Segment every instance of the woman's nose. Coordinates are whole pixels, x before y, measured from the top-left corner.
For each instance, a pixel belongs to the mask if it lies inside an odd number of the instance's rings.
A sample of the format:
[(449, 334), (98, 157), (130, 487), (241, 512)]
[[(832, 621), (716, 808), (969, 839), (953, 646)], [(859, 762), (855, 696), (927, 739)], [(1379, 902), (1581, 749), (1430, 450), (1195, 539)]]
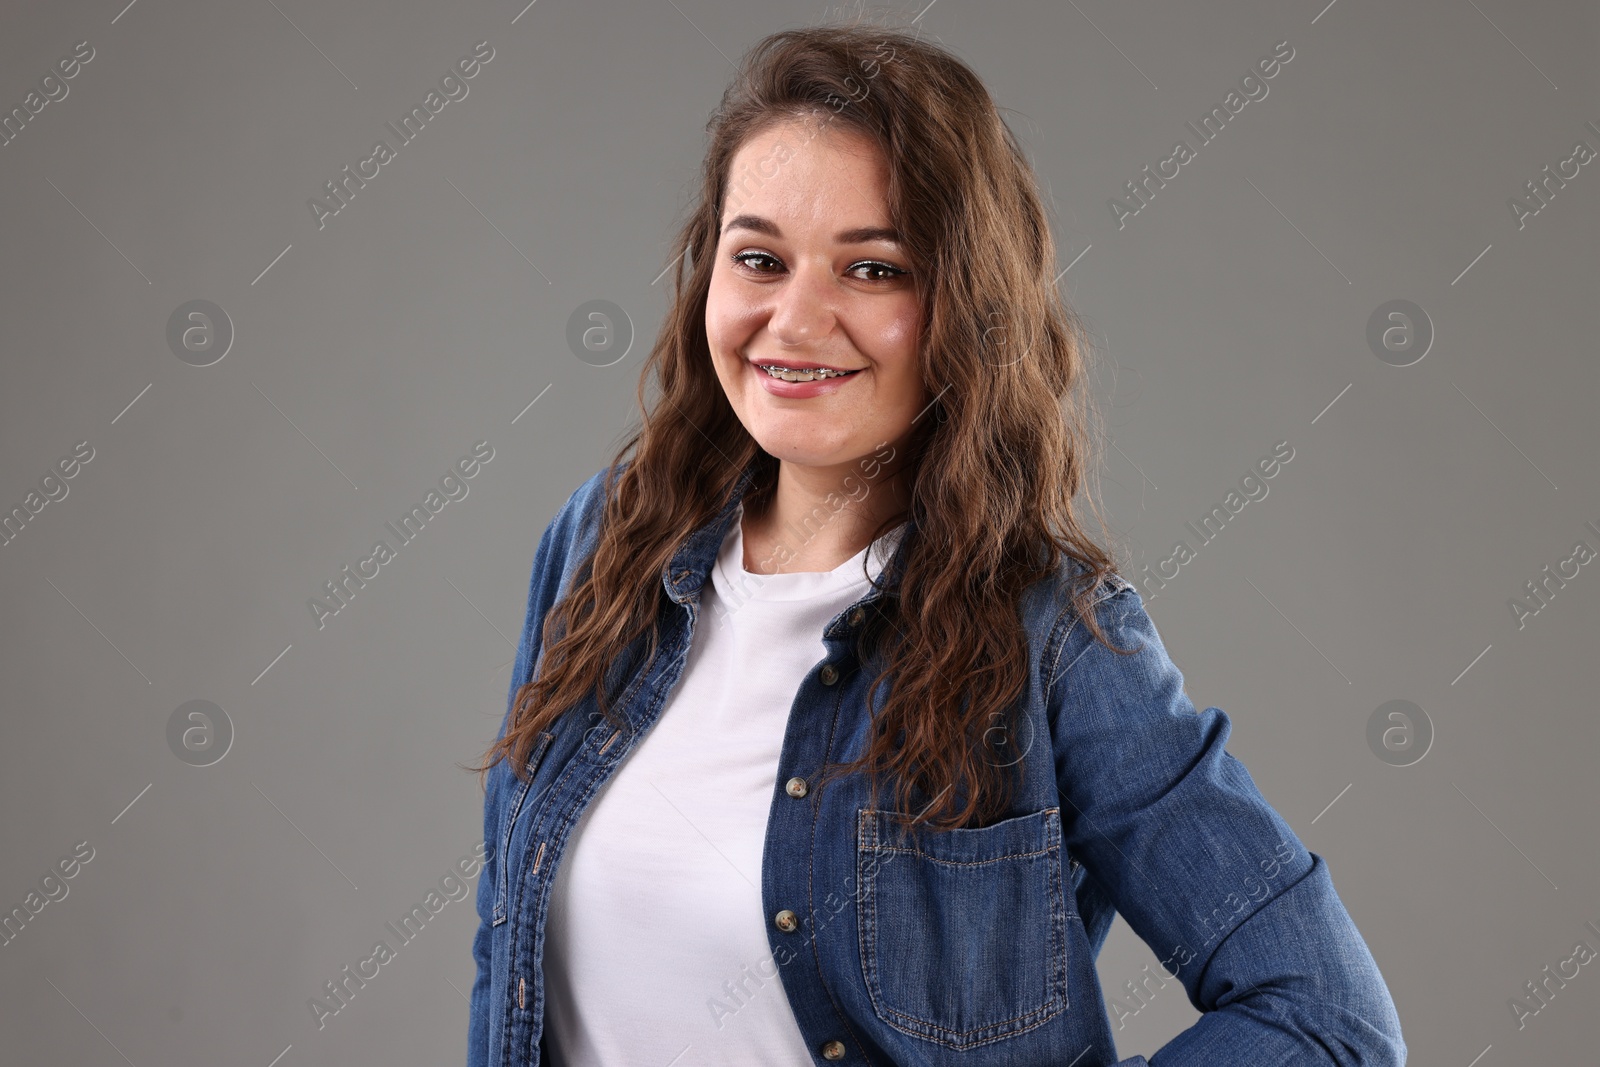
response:
[(784, 346), (799, 346), (827, 336), (832, 331), (837, 312), (835, 304), (836, 292), (830, 268), (801, 268), (795, 270), (782, 285), (775, 287), (774, 304), (768, 324), (769, 331)]

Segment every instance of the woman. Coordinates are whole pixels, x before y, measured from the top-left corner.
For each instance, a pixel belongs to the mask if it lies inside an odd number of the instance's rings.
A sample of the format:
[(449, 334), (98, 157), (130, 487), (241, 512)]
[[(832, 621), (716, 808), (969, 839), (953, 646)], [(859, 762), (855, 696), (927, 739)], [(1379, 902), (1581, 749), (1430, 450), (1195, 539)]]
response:
[[(1176, 980), (1204, 1016), (1154, 1057), (1156, 1065), (1402, 1064), (1405, 1050), (1392, 1000), (1320, 857), (1308, 852), (1225, 747), (1230, 721), (1219, 708), (1195, 711), (1135, 589), (1082, 529), (1073, 503), (1087, 469), (1081, 330), (1054, 290), (1055, 253), (1029, 166), (978, 77), (951, 54), (899, 32), (831, 26), (776, 34), (754, 47), (713, 118), (699, 199), (678, 238), (673, 302), (648, 364), (661, 388), (638, 433), (567, 501), (539, 542), (505, 725), (484, 763), (486, 864), (479, 887), (468, 1065), (814, 1064), (1146, 1064), (1142, 1055), (1118, 1061), (1110, 1018)], [(1124, 1002), (1105, 1003), (1093, 963), (1116, 911), (1159, 955)]]

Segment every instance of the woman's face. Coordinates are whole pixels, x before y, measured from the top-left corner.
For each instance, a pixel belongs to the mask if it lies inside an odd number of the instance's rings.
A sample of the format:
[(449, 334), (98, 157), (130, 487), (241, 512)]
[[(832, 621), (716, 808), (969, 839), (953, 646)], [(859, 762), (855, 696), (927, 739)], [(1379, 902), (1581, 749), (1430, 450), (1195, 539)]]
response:
[[(921, 309), (906, 256), (889, 228), (886, 161), (874, 143), (854, 131), (788, 122), (754, 136), (732, 159), (706, 310), (706, 331), (716, 374), (739, 420), (765, 451), (784, 462), (822, 468), (850, 468), (889, 441), (899, 447), (930, 398), (922, 385), (918, 350)], [(771, 377), (762, 365), (836, 368), (854, 374), (794, 385)]]

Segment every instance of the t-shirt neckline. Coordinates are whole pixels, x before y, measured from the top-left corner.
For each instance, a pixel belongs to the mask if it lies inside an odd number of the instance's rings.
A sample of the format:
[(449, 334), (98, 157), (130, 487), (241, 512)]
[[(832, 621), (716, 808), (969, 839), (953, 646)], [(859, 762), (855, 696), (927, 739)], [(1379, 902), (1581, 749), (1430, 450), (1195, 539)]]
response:
[[(841, 592), (852, 587), (867, 588), (887, 563), (905, 529), (904, 521), (830, 571), (790, 571), (776, 570), (772, 574), (746, 570), (743, 563), (743, 530), (744, 504), (739, 502), (715, 564), (714, 584), (727, 591), (736, 587), (740, 601), (788, 601), (809, 599)], [(870, 552), (872, 558), (869, 564), (870, 577), (863, 573), (863, 562)]]

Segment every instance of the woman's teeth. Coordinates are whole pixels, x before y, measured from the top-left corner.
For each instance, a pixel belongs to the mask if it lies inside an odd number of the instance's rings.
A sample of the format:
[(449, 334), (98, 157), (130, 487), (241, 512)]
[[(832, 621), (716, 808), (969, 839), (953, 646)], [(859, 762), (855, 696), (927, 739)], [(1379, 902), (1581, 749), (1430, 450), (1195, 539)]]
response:
[(804, 382), (849, 375), (857, 371), (836, 371), (824, 369), (804, 370), (792, 370), (770, 365), (761, 365), (761, 369), (770, 376), (789, 382)]

